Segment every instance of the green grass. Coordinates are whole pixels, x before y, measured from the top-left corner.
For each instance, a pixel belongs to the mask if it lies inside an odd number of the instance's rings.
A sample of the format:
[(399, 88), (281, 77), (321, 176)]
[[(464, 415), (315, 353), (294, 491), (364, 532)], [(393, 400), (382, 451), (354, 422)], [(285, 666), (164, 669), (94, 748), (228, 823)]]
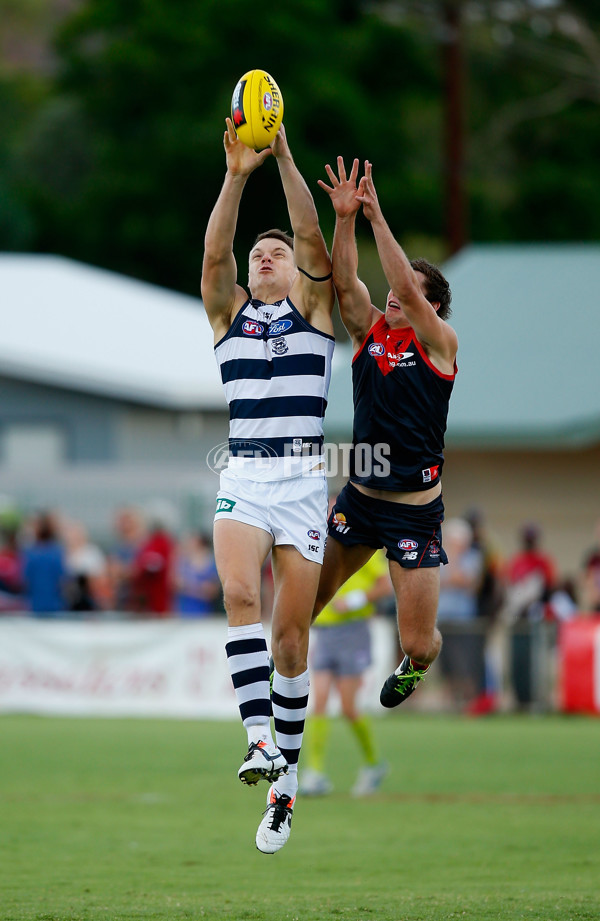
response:
[(353, 740), (342, 722), (332, 728), (330, 772), (337, 791), (325, 800), (298, 800), (290, 842), (281, 853), (268, 857), (255, 850), (254, 837), (268, 787), (245, 789), (235, 776), (245, 747), (245, 734), (238, 723), (54, 719), (15, 716), (0, 718), (0, 921), (178, 921), (182, 919), (245, 921), (429, 921), (441, 919), (575, 921), (600, 917), (600, 726), (596, 720), (553, 717), (498, 717), (479, 720), (397, 713), (375, 724), (382, 749), (393, 768), (379, 795), (358, 802), (348, 795), (358, 766)]

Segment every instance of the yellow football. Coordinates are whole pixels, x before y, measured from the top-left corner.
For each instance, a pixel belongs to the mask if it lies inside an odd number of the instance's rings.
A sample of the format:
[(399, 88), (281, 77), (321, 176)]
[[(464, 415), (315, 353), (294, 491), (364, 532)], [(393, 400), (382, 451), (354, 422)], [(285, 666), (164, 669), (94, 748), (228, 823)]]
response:
[(231, 116), (238, 137), (245, 145), (258, 151), (262, 150), (270, 146), (281, 125), (283, 117), (283, 100), (282, 95), (273, 77), (263, 70), (255, 69), (244, 74), (238, 82), (233, 93), (231, 109)]

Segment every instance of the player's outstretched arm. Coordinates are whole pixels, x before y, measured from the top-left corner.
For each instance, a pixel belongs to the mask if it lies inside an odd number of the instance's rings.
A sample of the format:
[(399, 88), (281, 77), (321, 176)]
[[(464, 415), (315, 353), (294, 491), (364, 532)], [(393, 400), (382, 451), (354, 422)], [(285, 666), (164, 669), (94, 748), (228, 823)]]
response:
[(342, 320), (352, 339), (355, 349), (360, 346), (372, 325), (381, 314), (372, 305), (368, 289), (358, 277), (358, 254), (355, 233), (356, 216), (361, 205), (357, 198), (358, 159), (354, 160), (349, 177), (347, 175), (343, 159), (340, 155), (337, 159), (338, 176), (328, 163), (325, 167), (331, 186), (318, 179), (318, 183), (328, 194), (336, 214), (336, 221), (332, 253), (333, 278), (338, 298)]
[(331, 260), (319, 224), (318, 214), (312, 194), (294, 161), (288, 144), (284, 126), (282, 125), (271, 146), (273, 154), (276, 158), (281, 178), (294, 237), (294, 247), (296, 263), (304, 272), (297, 281), (304, 291), (305, 298), (312, 310), (323, 311), (330, 315), (335, 301), (333, 286), (330, 280), (331, 272)]
[(408, 258), (394, 237), (383, 215), (377, 196), (372, 176), (372, 163), (365, 161), (365, 174), (360, 181), (357, 196), (363, 207), (363, 212), (371, 224), (383, 270), (392, 291), (401, 303), (404, 312), (419, 340), (444, 360), (453, 362), (457, 349), (457, 339), (455, 331), (437, 315), (435, 307), (426, 298)]
[(201, 289), (204, 304), (209, 320), (215, 331), (215, 337), (220, 338), (227, 330), (232, 320), (234, 309), (242, 304), (246, 298), (244, 290), (236, 284), (237, 269), (233, 251), (233, 244), (242, 193), (249, 175), (271, 154), (270, 149), (257, 153), (244, 145), (237, 137), (231, 120), (226, 118), (227, 129), (224, 134), (224, 145), (226, 154), (227, 170), (222, 188), (207, 224), (202, 272)]

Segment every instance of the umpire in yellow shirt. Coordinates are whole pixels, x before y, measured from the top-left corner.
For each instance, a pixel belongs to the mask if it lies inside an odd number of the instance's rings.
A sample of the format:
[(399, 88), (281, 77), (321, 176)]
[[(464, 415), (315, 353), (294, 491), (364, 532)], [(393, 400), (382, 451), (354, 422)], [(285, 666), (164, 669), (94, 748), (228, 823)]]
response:
[(306, 746), (307, 766), (302, 773), (299, 790), (305, 795), (324, 795), (332, 791), (332, 785), (324, 770), (326, 749), (330, 726), (327, 705), (332, 689), (336, 689), (340, 699), (342, 713), (352, 730), (358, 744), (363, 764), (351, 793), (357, 796), (369, 795), (378, 789), (388, 770), (388, 765), (379, 758), (371, 720), (366, 714), (359, 712), (358, 695), (364, 674), (371, 663), (371, 636), (369, 620), (375, 612), (378, 600), (393, 594), (384, 551), (377, 551), (366, 564), (346, 581), (332, 600), (321, 612), (314, 623), (310, 657), (312, 713), (307, 722)]

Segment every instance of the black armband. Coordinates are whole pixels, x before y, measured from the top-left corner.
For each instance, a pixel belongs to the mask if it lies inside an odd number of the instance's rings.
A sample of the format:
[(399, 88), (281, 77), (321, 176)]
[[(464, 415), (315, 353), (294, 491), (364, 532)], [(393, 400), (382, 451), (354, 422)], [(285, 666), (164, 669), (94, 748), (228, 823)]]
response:
[(298, 270), (312, 281), (315, 282), (323, 282), (328, 280), (332, 278), (332, 272), (325, 276), (319, 277), (315, 277), (311, 275), (299, 266), (298, 265)]

